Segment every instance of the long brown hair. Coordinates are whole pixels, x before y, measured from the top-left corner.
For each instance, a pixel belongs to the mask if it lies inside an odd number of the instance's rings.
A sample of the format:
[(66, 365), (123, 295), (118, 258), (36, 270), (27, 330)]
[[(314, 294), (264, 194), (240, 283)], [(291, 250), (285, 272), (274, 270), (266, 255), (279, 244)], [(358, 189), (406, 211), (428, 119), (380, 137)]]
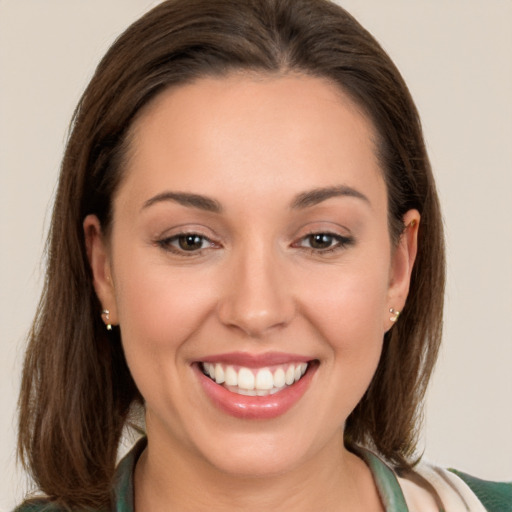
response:
[(62, 166), (47, 246), (47, 269), (45, 286), (30, 335), (23, 374), (19, 408), (19, 455), (41, 491), (50, 499), (68, 507), (99, 507), (107, 505), (119, 441), (133, 405), (144, 403), (127, 368), (118, 331), (108, 335), (100, 318), (101, 307), (95, 295), (84, 243), (82, 223), (86, 215), (95, 213), (108, 233), (112, 211), (112, 199), (121, 180), (129, 140), (128, 133), (135, 117), (162, 90), (208, 76), (223, 76), (234, 70), (251, 70), (273, 75), (292, 71), (327, 78), (346, 92), (364, 111), (377, 128), (379, 156), (388, 191), (390, 236), (396, 243), (403, 230), (402, 215), (412, 207), (420, 211), (419, 248), (407, 303), (398, 323), (386, 335), (380, 364), (368, 391), (348, 419), (345, 432), (346, 441), (372, 447), (397, 467), (408, 468), (413, 463), (421, 405), (440, 344), (444, 285), (444, 255), (442, 225), (438, 200), (416, 108), (398, 70), (373, 37), (342, 8), (326, 0), (166, 0), (133, 24), (117, 40), (100, 63), (75, 112)]

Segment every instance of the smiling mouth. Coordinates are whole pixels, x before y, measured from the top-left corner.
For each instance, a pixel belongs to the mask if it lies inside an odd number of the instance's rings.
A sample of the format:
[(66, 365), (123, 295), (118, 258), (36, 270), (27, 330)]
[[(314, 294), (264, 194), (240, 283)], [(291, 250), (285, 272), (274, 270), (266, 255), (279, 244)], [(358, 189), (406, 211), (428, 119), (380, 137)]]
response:
[(306, 373), (310, 364), (309, 362), (303, 362), (291, 363), (259, 368), (250, 368), (242, 366), (228, 365), (221, 363), (200, 362), (199, 366), (203, 373), (217, 384), (236, 394), (248, 396), (265, 396), (274, 394), (284, 390), (299, 381)]

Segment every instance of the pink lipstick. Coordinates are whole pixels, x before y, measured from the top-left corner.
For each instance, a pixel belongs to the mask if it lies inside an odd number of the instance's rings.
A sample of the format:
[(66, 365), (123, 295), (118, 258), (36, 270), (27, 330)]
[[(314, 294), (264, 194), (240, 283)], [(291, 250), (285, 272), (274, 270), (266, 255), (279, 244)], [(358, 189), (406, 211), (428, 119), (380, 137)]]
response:
[(307, 390), (318, 366), (318, 361), (303, 356), (275, 352), (255, 355), (237, 352), (210, 356), (194, 363), (193, 367), (205, 393), (215, 405), (228, 414), (242, 419), (272, 419), (285, 413), (298, 402)]

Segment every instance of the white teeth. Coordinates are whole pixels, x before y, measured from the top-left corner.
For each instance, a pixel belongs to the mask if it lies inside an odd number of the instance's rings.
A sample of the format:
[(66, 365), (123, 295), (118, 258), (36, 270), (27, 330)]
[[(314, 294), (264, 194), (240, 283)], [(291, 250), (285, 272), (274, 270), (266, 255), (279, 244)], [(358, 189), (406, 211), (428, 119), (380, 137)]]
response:
[(225, 373), (223, 368), (221, 364), (216, 364), (215, 367), (215, 375), (214, 380), (219, 384), (220, 384), (224, 383), (225, 379)]
[(285, 387), (283, 386), (286, 384), (285, 379), (285, 373), (283, 369), (279, 368), (275, 371), (273, 381), (274, 379), (274, 386), (277, 388)]
[(285, 376), (285, 381), (286, 385), (290, 385), (294, 383), (295, 377), (295, 368), (292, 364), (287, 370)]
[(256, 396), (257, 392), (256, 390), (249, 390), (241, 388), (237, 388), (237, 393), (242, 395), (249, 396)]
[(282, 390), (285, 386), (289, 386), (300, 380), (305, 373), (308, 367), (308, 363), (301, 363), (280, 365), (272, 371), (270, 368), (251, 369), (246, 367), (241, 367), (237, 370), (233, 366), (220, 363), (202, 363), (202, 367), (205, 374), (210, 376), (217, 384), (222, 384), (231, 391), (241, 394), (251, 396), (264, 396), (275, 393)]
[(250, 369), (246, 368), (240, 368), (238, 375), (238, 387), (243, 389), (250, 390), (254, 389), (255, 385), (255, 379), (254, 375)]
[(268, 368), (263, 368), (265, 369), (260, 369), (257, 373), (255, 387), (259, 390), (271, 390), (274, 386), (274, 379), (272, 374)]
[(237, 373), (232, 366), (228, 366), (226, 369), (225, 375), (225, 379), (226, 385), (231, 386), (237, 386), (238, 384), (238, 375)]
[(209, 375), (211, 378), (215, 380), (215, 365), (213, 364), (207, 363), (203, 363), (203, 366), (205, 374)]

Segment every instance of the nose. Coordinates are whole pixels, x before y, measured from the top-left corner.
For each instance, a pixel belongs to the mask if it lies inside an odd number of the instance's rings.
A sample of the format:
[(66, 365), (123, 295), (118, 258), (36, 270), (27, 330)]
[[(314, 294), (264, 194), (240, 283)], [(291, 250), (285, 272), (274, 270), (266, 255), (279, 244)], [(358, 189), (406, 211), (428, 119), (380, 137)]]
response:
[(262, 248), (262, 250), (245, 251), (244, 254), (233, 258), (225, 279), (225, 291), (218, 305), (218, 316), (221, 322), (228, 327), (236, 329), (253, 338), (262, 338), (270, 332), (288, 325), (295, 314), (295, 305), (290, 285), (285, 261)]

